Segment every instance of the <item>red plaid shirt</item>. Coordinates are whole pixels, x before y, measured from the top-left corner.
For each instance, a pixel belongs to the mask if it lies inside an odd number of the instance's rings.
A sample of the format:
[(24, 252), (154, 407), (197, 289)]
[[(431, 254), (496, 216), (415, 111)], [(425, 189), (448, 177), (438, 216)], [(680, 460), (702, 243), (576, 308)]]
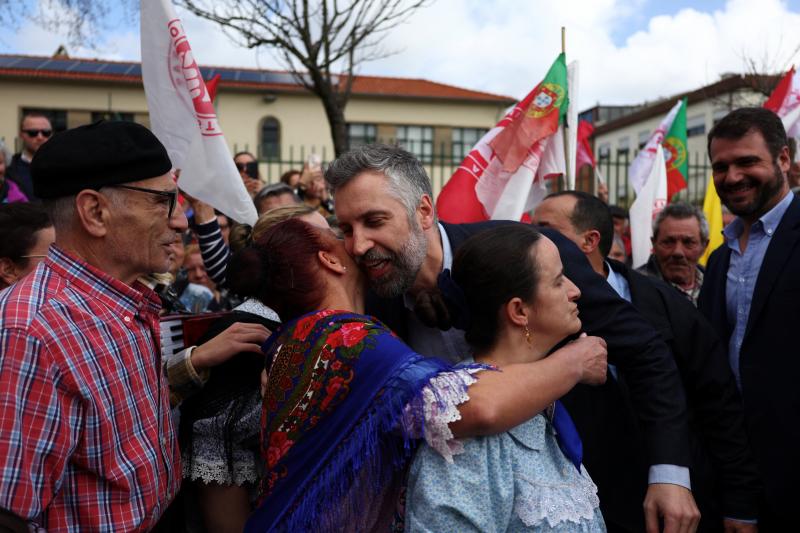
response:
[(170, 414), (169, 394), (160, 359), (158, 311), (161, 305), (155, 293), (138, 283), (132, 288), (53, 246), (47, 259), (32, 274), (0, 294), (0, 507), (50, 531), (145, 531), (152, 528), (180, 486), (179, 453)]

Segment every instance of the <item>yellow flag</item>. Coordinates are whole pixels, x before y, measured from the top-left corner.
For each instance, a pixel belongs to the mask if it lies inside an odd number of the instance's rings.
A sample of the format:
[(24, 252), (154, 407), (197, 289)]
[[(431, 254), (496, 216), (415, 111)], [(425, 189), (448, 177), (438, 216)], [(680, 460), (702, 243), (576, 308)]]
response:
[(722, 235), (723, 226), (721, 202), (716, 190), (712, 177), (709, 177), (703, 207), (704, 213), (709, 225), (709, 243), (703, 256), (700, 258), (699, 263), (705, 266), (711, 253), (725, 241)]

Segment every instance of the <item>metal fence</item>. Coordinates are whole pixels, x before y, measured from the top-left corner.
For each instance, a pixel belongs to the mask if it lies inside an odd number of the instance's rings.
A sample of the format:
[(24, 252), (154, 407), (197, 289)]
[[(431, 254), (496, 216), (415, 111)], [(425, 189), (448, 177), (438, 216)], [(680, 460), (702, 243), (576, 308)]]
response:
[[(598, 170), (605, 179), (609, 190), (609, 203), (627, 207), (632, 203), (635, 198), (634, 192), (629, 180), (629, 167), (636, 155), (629, 156), (627, 152), (621, 152), (614, 157), (599, 158), (597, 164)], [(688, 164), (687, 188), (679, 192), (673, 200), (687, 202), (702, 206), (711, 170), (710, 164), (705, 153), (696, 152), (692, 154), (686, 154), (689, 159)], [(582, 188), (582, 184), (578, 183), (577, 188)]]
[[(629, 207), (635, 198), (634, 192), (629, 180), (629, 167), (635, 156), (625, 152), (620, 152), (612, 156), (598, 158), (597, 171), (606, 182), (609, 193), (609, 203)], [(334, 155), (324, 146), (320, 149), (302, 146), (298, 147), (289, 146), (282, 158), (268, 157), (259, 158), (261, 178), (268, 183), (278, 182), (282, 174), (289, 170), (301, 170), (311, 154), (317, 154), (320, 158), (324, 168)], [(435, 148), (432, 154), (420, 156), (431, 180), (435, 197), (459, 166), (463, 157), (452, 145), (442, 145)], [(711, 169), (705, 153), (686, 154), (689, 159), (687, 183), (687, 188), (677, 194), (674, 200), (702, 205)], [(576, 179), (576, 189), (593, 193), (592, 173), (588, 167), (580, 170)], [(564, 189), (563, 180), (548, 180), (548, 189), (554, 191)], [(416, 153), (413, 145), (404, 147)]]
[[(324, 169), (333, 157), (333, 152), (324, 146), (320, 148), (300, 146), (300, 147), (289, 146), (284, 150), (283, 157), (259, 157), (261, 178), (268, 183), (276, 183), (284, 173), (290, 170), (302, 170), (311, 154), (317, 154), (321, 160)], [(457, 169), (463, 159), (462, 153), (454, 154), (452, 145), (443, 143), (435, 149), (433, 153), (421, 154), (419, 149), (412, 144), (405, 143), (403, 147), (418, 156), (431, 179), (434, 195), (437, 196), (443, 186)]]

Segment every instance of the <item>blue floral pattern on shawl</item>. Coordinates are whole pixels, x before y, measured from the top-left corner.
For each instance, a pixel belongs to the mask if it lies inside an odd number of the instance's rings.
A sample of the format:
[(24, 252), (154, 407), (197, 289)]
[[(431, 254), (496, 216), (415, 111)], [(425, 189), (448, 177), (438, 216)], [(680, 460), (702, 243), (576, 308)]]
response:
[(418, 355), (376, 319), (347, 312), (324, 310), (305, 315), (285, 324), (266, 341), (263, 350), (272, 361), (262, 415), (261, 452), (267, 468), (262, 483), (260, 504), (247, 523), (246, 532), (283, 531), (364, 531), (390, 528), (405, 468), (416, 444), (414, 433), (425, 422), (420, 399), (423, 389), (434, 376), (454, 369), (447, 362)]

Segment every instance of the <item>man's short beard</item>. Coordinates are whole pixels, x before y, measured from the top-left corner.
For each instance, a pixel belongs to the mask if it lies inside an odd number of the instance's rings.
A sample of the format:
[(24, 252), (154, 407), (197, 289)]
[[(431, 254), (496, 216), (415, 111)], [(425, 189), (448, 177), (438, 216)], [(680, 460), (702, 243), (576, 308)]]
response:
[(785, 178), (780, 168), (775, 163), (774, 168), (774, 179), (770, 182), (760, 184), (755, 198), (750, 204), (740, 207), (730, 206), (727, 202), (723, 202), (730, 211), (735, 215), (741, 217), (746, 217), (757, 214), (763, 215), (766, 211), (761, 212), (769, 203), (771, 199), (779, 194)]
[(427, 248), (428, 242), (424, 232), (419, 226), (415, 220), (411, 219), (409, 237), (399, 250), (388, 255), (379, 253), (372, 248), (359, 259), (359, 263), (379, 258), (386, 257), (392, 265), (390, 273), (385, 277), (377, 279), (369, 279), (370, 286), (375, 293), (382, 298), (392, 298), (400, 296), (411, 289), (427, 254)]

